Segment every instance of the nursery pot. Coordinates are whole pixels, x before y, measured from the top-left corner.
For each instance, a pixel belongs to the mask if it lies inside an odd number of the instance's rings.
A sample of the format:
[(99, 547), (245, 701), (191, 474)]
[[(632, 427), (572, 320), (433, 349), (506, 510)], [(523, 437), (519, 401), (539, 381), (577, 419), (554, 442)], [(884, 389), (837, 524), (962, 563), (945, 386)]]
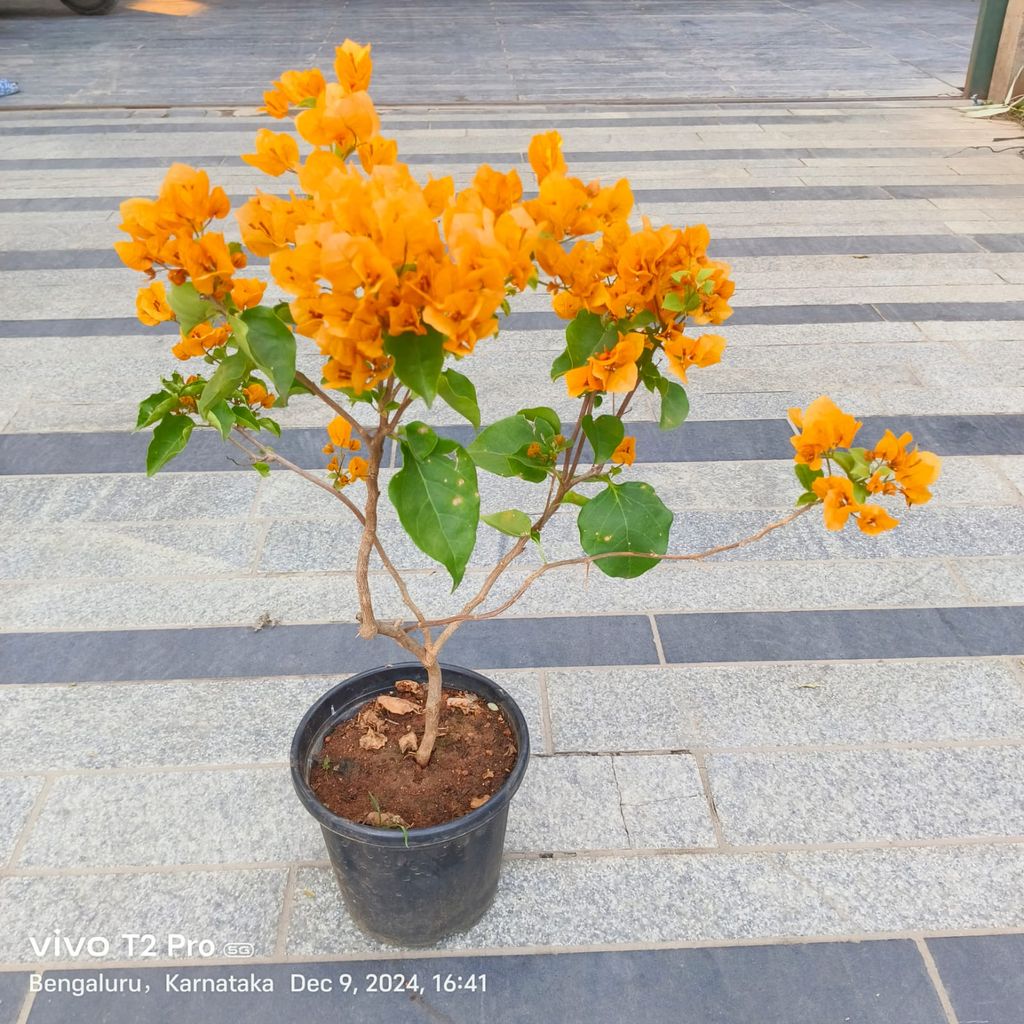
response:
[(291, 750), (291, 776), (300, 801), (320, 824), (332, 866), (350, 916), (364, 932), (386, 941), (409, 946), (429, 946), (450, 934), (466, 930), (480, 918), (492, 902), (499, 877), (509, 803), (522, 781), (529, 755), (529, 738), (524, 715), (509, 695), (492, 681), (470, 670), (441, 665), (444, 688), (471, 691), (487, 702), (499, 704), (515, 736), (519, 754), (510, 776), (484, 805), (455, 820), (431, 827), (400, 830), (369, 827), (334, 814), (320, 802), (308, 782), (312, 764), (320, 756), (324, 739), (339, 723), (354, 716), (367, 701), (390, 690), (397, 681), (407, 678), (426, 683), (426, 670), (418, 662), (380, 667), (352, 676), (323, 695), (305, 714), (295, 734)]

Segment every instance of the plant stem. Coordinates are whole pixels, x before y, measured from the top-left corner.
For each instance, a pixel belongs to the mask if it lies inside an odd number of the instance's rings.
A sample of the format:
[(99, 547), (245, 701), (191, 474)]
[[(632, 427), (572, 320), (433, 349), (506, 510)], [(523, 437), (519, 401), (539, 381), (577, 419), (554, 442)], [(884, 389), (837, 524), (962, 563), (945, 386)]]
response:
[(316, 384), (306, 375), (298, 370), (295, 375), (295, 380), (299, 382), (337, 414), (345, 419), (352, 428), (353, 432), (362, 440), (365, 445), (369, 446), (370, 435), (364, 426), (357, 420), (339, 403), (332, 398), (326, 391)]
[(425, 632), (426, 655), (423, 661), (428, 676), (423, 733), (416, 751), (416, 760), (420, 767), (426, 767), (430, 760), (437, 739), (442, 697), (442, 675), (441, 668), (437, 660), (437, 649), (429, 642), (429, 632)]

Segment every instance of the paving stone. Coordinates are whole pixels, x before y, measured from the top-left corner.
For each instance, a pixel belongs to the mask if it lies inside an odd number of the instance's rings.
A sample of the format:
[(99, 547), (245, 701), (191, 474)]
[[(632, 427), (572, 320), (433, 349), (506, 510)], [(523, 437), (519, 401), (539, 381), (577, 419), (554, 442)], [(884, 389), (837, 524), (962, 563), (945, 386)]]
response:
[(1024, 834), (1024, 785), (1021, 781), (1024, 752), (1021, 748), (945, 748), (928, 750), (851, 751), (753, 754), (713, 754), (707, 762), (711, 785), (726, 841), (738, 845), (972, 838)]
[(621, 755), (612, 758), (623, 818), (631, 848), (678, 848), (713, 847), (718, 843), (709, 817), (706, 798), (695, 760), (690, 755), (664, 755), (642, 756)]
[(5, 863), (13, 853), (17, 840), (23, 829), (43, 784), (43, 779), (30, 777), (21, 778), (1, 777), (0, 782), (0, 849), (0, 864)]
[(1024, 602), (1024, 558), (1000, 558), (998, 559), (969, 559), (959, 560), (955, 563), (957, 573), (979, 601), (1003, 604)]
[(521, 788), (510, 805), (506, 850), (544, 852), (620, 848), (629, 845), (620, 810), (616, 778), (610, 758), (574, 757), (532, 757)]
[(839, 664), (746, 665), (739, 667), (666, 667), (548, 672), (548, 688), (556, 750), (618, 750), (675, 749), (693, 746), (734, 747), (998, 739), (1024, 740), (1024, 688), (1010, 663), (966, 658), (958, 661), (881, 661)]
[[(249, 768), (158, 773), (72, 775), (56, 779), (19, 860), (19, 866), (59, 868), (208, 864), (325, 859), (319, 828), (295, 797), (288, 768)], [(150, 732), (150, 743), (160, 742)]]
[(29, 973), (17, 973), (11, 972), (0, 974), (0, 1024), (16, 1024), (21, 1010), (24, 999), (28, 992), (29, 986)]
[[(241, 871), (76, 875), (8, 876), (0, 879), (0, 903), (5, 909), (5, 926), (0, 935), (0, 962), (33, 964), (67, 960), (67, 956), (35, 953), (31, 939), (42, 945), (58, 928), (63, 936), (73, 938), (99, 936), (110, 940), (110, 952), (105, 956), (78, 956), (76, 963), (130, 959), (123, 934), (156, 935), (162, 957), (167, 958), (167, 936), (180, 935), (196, 941), (209, 940), (221, 951), (225, 943), (249, 942), (253, 945), (256, 956), (268, 956), (273, 952), (287, 872), (278, 868)], [(176, 959), (188, 952), (171, 950)]]
[(960, 1021), (983, 1020), (991, 1024), (1014, 1024), (1024, 1003), (1024, 979), (1016, 968), (1024, 954), (1024, 935), (994, 935), (990, 936), (963, 936), (944, 938), (931, 938), (926, 941), (954, 1010)]
[(133, 577), (235, 572), (250, 567), (255, 557), (256, 526), (246, 523), (188, 525), (184, 524), (139, 525), (119, 523), (28, 526), (9, 529), (0, 540), (0, 578), (8, 580), (89, 577)]
[[(47, 771), (53, 768), (52, 750), (61, 747), (61, 766), (64, 770), (173, 766), (197, 767), (230, 764), (284, 764), (288, 759), (293, 733), (309, 706), (342, 678), (336, 675), (311, 678), (248, 678), (240, 681), (206, 680), (121, 686), (0, 686), (0, 743), (5, 751), (4, 768), (11, 771)], [(492, 672), (488, 674), (510, 694), (524, 712), (535, 749), (544, 750), (537, 672)]]

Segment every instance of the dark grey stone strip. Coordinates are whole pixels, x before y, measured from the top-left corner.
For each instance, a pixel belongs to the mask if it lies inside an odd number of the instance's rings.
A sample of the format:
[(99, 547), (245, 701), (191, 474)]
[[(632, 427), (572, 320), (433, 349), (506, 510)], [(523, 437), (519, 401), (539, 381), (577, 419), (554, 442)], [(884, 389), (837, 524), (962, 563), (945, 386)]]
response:
[[(840, 235), (772, 237), (733, 237), (715, 238), (712, 255), (721, 258), (773, 256), (922, 254), (991, 251), (1024, 251), (1024, 235), (1001, 235), (971, 236), (950, 234), (889, 236), (875, 235), (844, 236)], [(114, 249), (0, 250), (0, 270), (59, 270), (119, 268), (123, 266)], [(264, 264), (266, 259), (250, 256), (250, 264)], [(1012, 241), (1004, 243), (992, 240), (1007, 239)]]
[(667, 662), (674, 663), (754, 661), (809, 661), (840, 659), (1003, 656), (1024, 654), (1024, 606), (915, 609), (741, 613), (702, 613), (655, 616)]
[(0, 973), (0, 1024), (16, 1024), (23, 1003), (28, 991), (29, 979), (28, 973), (14, 972), (10, 973)]
[[(408, 655), (392, 641), (380, 637), (370, 642), (358, 638), (358, 627), (351, 624), (283, 625), (259, 631), (244, 627), (57, 633), (6, 634), (0, 641), (0, 684), (93, 682), (209, 678), (351, 673), (389, 662), (408, 661)], [(658, 664), (658, 656), (647, 616), (581, 617), (483, 620), (456, 634), (445, 648), (445, 657), (450, 663), (502, 668), (535, 668), (574, 665), (606, 666), (618, 664), (627, 650), (630, 664)]]
[[(637, 462), (688, 462), (788, 459), (793, 454), (789, 439), (791, 432), (780, 409), (780, 419), (759, 420), (689, 421), (676, 431), (662, 432), (651, 422), (630, 423), (629, 431), (637, 438)], [(128, 473), (143, 472), (150, 433), (105, 432), (0, 434), (0, 475)], [(865, 417), (860, 437), (872, 445), (889, 426), (912, 432), (920, 446), (946, 456), (1024, 455), (1024, 415)], [(195, 472), (244, 470), (233, 448), (226, 446), (212, 430), (196, 431), (184, 452), (168, 464), (164, 472)], [(288, 429), (274, 445), (284, 456), (304, 468), (315, 469), (323, 466), (324, 431), (312, 428)], [(474, 434), (468, 425), (440, 428), (440, 433), (466, 444)]]
[[(962, 321), (980, 320), (1009, 321), (1024, 320), (1024, 300), (1002, 302), (908, 303), (874, 303), (790, 304), (738, 307), (723, 329), (739, 325), (783, 325), (869, 322)], [(91, 317), (80, 318), (0, 320), (0, 338), (27, 338), (56, 337), (69, 339), (95, 337), (129, 337), (151, 335), (156, 331), (171, 332), (146, 326), (133, 317)], [(563, 331), (566, 324), (551, 311), (516, 312), (502, 326), (503, 331)]]
[(1024, 1017), (1024, 934), (967, 937), (929, 938), (927, 944), (958, 1019), (962, 1022), (984, 1022), (988, 1024), (1018, 1024)]
[(1009, 253), (1024, 252), (1024, 234), (1014, 233), (999, 234), (981, 234), (972, 236), (981, 247), (993, 253)]
[[(941, 1005), (915, 944), (907, 939), (678, 949), (495, 956), (445, 956), (323, 963), (163, 968), (102, 970), (112, 984), (132, 977), (145, 992), (81, 995), (40, 993), (35, 999), (27, 1024), (77, 1024), (81, 1021), (127, 1024), (143, 1021), (206, 1024), (212, 1020), (268, 1024), (299, 1020), (306, 1024), (392, 1024), (397, 1021), (479, 1024), (484, 1021), (547, 1024), (553, 1021), (587, 1021), (596, 1024), (641, 1020), (649, 1024), (820, 1024), (824, 1021), (855, 1021), (862, 1024), (947, 1024)], [(197, 995), (168, 992), (168, 979), (249, 977), (249, 972), (272, 981), (274, 992)], [(420, 992), (372, 993), (370, 977), (415, 975)], [(100, 971), (48, 972), (54, 983), (99, 977)], [(463, 979), (463, 991), (444, 993), (443, 980)], [(351, 977), (351, 989), (343, 994), (337, 978), (343, 972)], [(307, 980), (305, 992), (293, 992), (293, 976)], [(318, 981), (333, 988), (311, 994)], [(473, 992), (464, 986), (473, 977)]]
[(1024, 185), (1020, 184), (963, 184), (923, 185), (887, 185), (882, 188), (897, 199), (969, 198), (993, 197), (998, 198), (1015, 198), (1024, 197)]

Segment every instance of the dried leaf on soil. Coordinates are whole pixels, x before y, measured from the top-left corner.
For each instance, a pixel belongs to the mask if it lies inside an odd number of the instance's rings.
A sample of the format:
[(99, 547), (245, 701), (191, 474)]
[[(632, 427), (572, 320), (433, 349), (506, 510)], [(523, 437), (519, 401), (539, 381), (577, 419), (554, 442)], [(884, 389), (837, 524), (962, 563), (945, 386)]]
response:
[(386, 737), (381, 733), (373, 729), (368, 729), (366, 733), (360, 737), (359, 744), (363, 749), (374, 750), (382, 748), (386, 742)]
[(490, 795), (485, 795), (471, 799), (470, 806), (473, 810), (480, 807), (490, 799)]
[(482, 778), (486, 780), (494, 778), (494, 773), (492, 769), (488, 769), (483, 773)]
[(466, 696), (455, 696), (446, 698), (446, 703), (448, 707), (462, 711), (465, 714), (475, 713), (479, 708), (479, 703), (474, 697)]
[(393, 714), (402, 715), (422, 711), (421, 707), (414, 703), (405, 699), (388, 695), (382, 695), (377, 698), (377, 703), (381, 705), (385, 710)]
[(398, 740), (401, 753), (405, 753), (416, 750), (418, 746), (418, 740), (414, 731), (409, 731)]
[(421, 683), (411, 680), (401, 680), (394, 684), (397, 692), (404, 693), (409, 693), (417, 696), (421, 696), (423, 691), (423, 687)]
[(388, 812), (370, 811), (363, 820), (363, 823), (369, 825), (376, 827), (391, 828), (408, 828), (407, 824), (400, 815)]
[(358, 715), (356, 720), (358, 725), (362, 728), (375, 730), (379, 730), (383, 728), (385, 724), (385, 720), (378, 714), (374, 705), (369, 705), (361, 710)]

